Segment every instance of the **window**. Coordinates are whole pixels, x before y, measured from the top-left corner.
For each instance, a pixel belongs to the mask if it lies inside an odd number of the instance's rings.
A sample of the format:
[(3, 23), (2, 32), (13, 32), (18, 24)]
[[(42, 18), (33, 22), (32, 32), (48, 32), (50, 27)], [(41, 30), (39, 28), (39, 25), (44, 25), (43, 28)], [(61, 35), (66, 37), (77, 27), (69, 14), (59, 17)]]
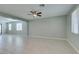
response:
[(16, 29), (17, 31), (21, 31), (22, 29), (22, 23), (17, 23), (16, 25)]
[(72, 28), (71, 29), (72, 33), (78, 34), (79, 33), (79, 29), (77, 28), (79, 28), (78, 24), (79, 22), (78, 23), (78, 18), (77, 14), (78, 16), (77, 11), (79, 10), (75, 10), (72, 14), (71, 25)]
[(8, 24), (8, 27), (10, 31), (12, 28), (11, 29), (12, 25), (13, 24)]
[(2, 34), (2, 24), (0, 24), (0, 34)]

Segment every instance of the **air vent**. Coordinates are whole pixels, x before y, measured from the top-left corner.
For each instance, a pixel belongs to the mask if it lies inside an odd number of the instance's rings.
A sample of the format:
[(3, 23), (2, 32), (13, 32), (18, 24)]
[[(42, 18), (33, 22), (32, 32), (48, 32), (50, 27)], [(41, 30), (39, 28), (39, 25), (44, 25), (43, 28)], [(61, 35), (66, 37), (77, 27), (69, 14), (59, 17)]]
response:
[(44, 7), (46, 5), (44, 4), (40, 4), (41, 7)]

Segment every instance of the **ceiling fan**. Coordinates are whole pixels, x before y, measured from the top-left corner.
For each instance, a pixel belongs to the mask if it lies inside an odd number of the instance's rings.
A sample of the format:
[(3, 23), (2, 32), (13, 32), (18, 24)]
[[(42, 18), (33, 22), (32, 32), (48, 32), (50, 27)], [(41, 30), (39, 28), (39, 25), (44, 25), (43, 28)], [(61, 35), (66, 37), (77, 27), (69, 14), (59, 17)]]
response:
[(34, 11), (30, 11), (31, 14), (27, 14), (29, 15), (33, 15), (34, 17), (38, 16), (41, 17), (42, 16), (42, 12)]

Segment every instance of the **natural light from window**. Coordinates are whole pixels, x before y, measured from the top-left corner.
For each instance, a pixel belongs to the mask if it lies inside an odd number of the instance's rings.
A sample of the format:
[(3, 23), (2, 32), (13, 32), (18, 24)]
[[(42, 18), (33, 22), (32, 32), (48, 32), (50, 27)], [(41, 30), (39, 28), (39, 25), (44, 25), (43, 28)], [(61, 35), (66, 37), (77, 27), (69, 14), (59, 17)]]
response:
[(71, 29), (72, 33), (78, 34), (79, 32), (79, 30), (78, 27), (79, 29), (78, 22), (79, 24), (78, 20), (77, 11), (79, 10), (75, 10), (72, 14), (71, 25), (72, 28)]
[(17, 23), (16, 25), (16, 29), (17, 31), (21, 31), (22, 29), (22, 23)]
[(8, 24), (8, 27), (11, 32), (12, 24)]

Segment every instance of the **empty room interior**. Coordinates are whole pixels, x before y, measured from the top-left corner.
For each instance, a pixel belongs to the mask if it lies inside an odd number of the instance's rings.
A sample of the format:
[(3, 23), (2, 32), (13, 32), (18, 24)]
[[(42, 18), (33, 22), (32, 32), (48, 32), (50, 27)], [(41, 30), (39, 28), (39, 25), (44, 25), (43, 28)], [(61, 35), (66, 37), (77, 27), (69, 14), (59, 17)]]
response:
[(77, 4), (0, 4), (0, 54), (78, 54), (79, 52), (79, 5)]

